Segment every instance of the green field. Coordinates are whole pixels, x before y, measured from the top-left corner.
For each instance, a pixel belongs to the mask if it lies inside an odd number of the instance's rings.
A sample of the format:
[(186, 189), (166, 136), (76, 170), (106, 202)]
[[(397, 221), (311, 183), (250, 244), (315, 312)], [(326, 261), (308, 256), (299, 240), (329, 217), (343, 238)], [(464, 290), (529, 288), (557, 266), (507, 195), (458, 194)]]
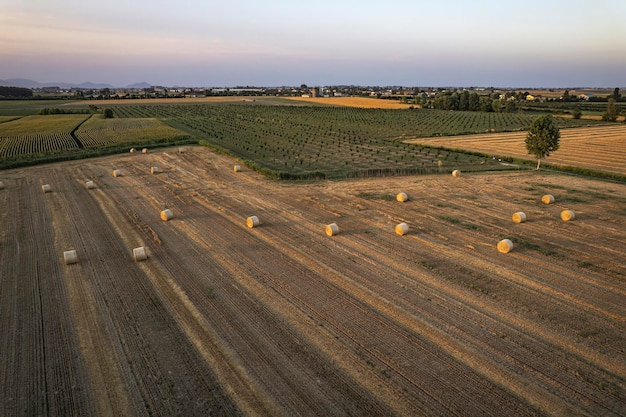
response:
[[(390, 110), (332, 106), (285, 105), (258, 100), (238, 103), (195, 103), (111, 104), (115, 118), (106, 120), (101, 114), (27, 116), (0, 124), (0, 168), (71, 158), (102, 155), (106, 153), (127, 151), (131, 147), (174, 145), (194, 141), (231, 155), (269, 177), (285, 179), (334, 178), (431, 173), (448, 173), (453, 170), (474, 171), (516, 169), (521, 167), (500, 164), (490, 158), (402, 143), (409, 138), (527, 130), (535, 116), (523, 114), (467, 112), (424, 109)], [(555, 119), (560, 127), (573, 127), (594, 124), (590, 120)], [(24, 104), (24, 114), (31, 112), (32, 106)], [(47, 102), (45, 107), (59, 107)], [(6, 108), (0, 105), (1, 116)]]

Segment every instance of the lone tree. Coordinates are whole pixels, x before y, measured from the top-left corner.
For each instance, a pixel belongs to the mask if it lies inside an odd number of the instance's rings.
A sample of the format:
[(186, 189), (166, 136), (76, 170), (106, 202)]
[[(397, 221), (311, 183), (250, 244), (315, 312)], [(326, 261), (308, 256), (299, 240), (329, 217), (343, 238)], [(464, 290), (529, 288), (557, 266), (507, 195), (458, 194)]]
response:
[(619, 108), (616, 104), (616, 100), (612, 97), (608, 100), (607, 108), (605, 112), (602, 117), (603, 122), (604, 121), (615, 122), (617, 119), (618, 114), (619, 116)]
[(555, 125), (551, 115), (542, 115), (534, 120), (528, 132), (525, 142), (528, 153), (536, 156), (538, 161), (536, 169), (539, 171), (541, 159), (550, 155), (550, 152), (558, 150), (559, 146), (560, 132), (559, 128)]

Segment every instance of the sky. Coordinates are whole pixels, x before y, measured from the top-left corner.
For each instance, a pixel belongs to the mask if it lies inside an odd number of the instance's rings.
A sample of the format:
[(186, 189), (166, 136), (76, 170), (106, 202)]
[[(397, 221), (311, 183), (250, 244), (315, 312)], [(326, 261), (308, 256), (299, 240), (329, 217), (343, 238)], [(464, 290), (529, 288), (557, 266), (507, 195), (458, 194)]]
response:
[(393, 86), (464, 86), (525, 88), (626, 87), (626, 0), (314, 0), (97, 0), (0, 0), (0, 79), (25, 78), (42, 82), (107, 83), (120, 87), (139, 82), (165, 86), (205, 87), (327, 85)]

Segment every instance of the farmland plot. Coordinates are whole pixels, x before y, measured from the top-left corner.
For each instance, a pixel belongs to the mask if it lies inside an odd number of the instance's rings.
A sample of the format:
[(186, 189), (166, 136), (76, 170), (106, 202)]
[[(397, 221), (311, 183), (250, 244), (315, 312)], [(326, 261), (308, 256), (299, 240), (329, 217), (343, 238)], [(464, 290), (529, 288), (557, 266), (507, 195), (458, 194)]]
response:
[[(233, 172), (231, 159), (200, 148), (188, 148), (186, 153), (163, 151), (4, 171), (0, 176), (6, 187), (0, 191), (0, 268), (1, 414), (8, 415), (436, 415), (455, 416), (550, 415), (624, 415), (626, 400), (626, 287), (623, 261), (626, 257), (626, 186), (538, 172), (522, 172), (358, 180), (297, 185), (268, 181), (252, 171)], [(506, 236), (514, 241), (515, 249), (507, 255), (496, 252), (495, 243)], [(140, 264), (132, 261), (132, 248), (145, 246), (150, 257)], [(75, 248), (79, 263), (64, 266), (62, 253)], [(576, 220), (564, 224), (558, 216), (564, 207), (576, 211)], [(329, 239), (324, 233), (324, 224), (338, 223), (341, 233)], [(511, 223), (511, 213), (522, 210), (528, 215), (526, 224)], [(411, 226), (408, 235), (396, 236), (393, 226), (402, 221)], [(245, 218), (257, 215), (262, 224), (253, 230), (246, 227)], [(539, 199), (545, 192), (555, 195), (555, 205), (544, 206)], [(401, 190), (410, 196), (403, 204), (387, 197)], [(170, 208), (174, 219), (163, 223), (158, 212)], [(40, 183), (51, 184), (52, 193), (41, 193)], [(123, 171), (121, 178), (110, 175), (113, 167)], [(96, 189), (85, 188), (86, 179), (94, 180)], [(158, 175), (149, 174), (152, 166), (162, 167)]]
[[(621, 124), (561, 130), (560, 148), (543, 161), (550, 164), (587, 168), (593, 170), (626, 175), (626, 125)], [(527, 159), (532, 159), (525, 147), (526, 132), (503, 133), (470, 135), (458, 137), (424, 138), (407, 140), (411, 143), (445, 147), (453, 149), (462, 149), (502, 156), (510, 156)]]

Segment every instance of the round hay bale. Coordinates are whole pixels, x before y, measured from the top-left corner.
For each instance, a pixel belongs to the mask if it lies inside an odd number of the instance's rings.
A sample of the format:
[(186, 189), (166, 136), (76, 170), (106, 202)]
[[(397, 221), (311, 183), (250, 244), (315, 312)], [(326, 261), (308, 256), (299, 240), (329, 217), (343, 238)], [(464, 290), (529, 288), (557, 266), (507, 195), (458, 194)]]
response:
[(130, 153), (135, 153), (136, 151), (136, 149), (135, 148), (131, 148), (130, 151)]
[(548, 195), (542, 195), (541, 201), (545, 204), (551, 204), (555, 202), (555, 199), (553, 195), (546, 194)]
[(163, 221), (167, 221), (173, 218), (173, 213), (170, 209), (166, 209), (160, 212), (160, 216)]
[(43, 185), (42, 186), (42, 191), (45, 193), (51, 192), (51, 186), (49, 184), (45, 184)]
[(234, 165), (234, 169), (233, 167), (234, 172), (240, 172), (241, 170), (241, 166), (239, 165)]
[(152, 173), (150, 174), (155, 174), (159, 172), (159, 168), (157, 167), (151, 167), (150, 172)]
[(144, 154), (148, 153), (148, 148), (143, 148), (142, 151), (143, 155)]
[(259, 218), (256, 216), (251, 216), (246, 219), (246, 223), (249, 228), (253, 228), (259, 226), (260, 224)]
[(395, 231), (398, 235), (402, 236), (408, 233), (409, 232), (409, 228), (408, 224), (404, 223), (400, 223), (395, 226)]
[(560, 215), (562, 220), (565, 221), (570, 221), (575, 219), (575, 214), (573, 211), (569, 210), (563, 210)]
[(338, 234), (339, 232), (339, 228), (337, 224), (336, 223), (332, 223), (325, 226), (325, 231), (328, 236), (333, 236)]
[(497, 247), (498, 251), (502, 253), (506, 253), (510, 252), (513, 248), (513, 242), (509, 239), (503, 239), (498, 242)]
[(113, 170), (113, 176), (116, 177), (121, 177), (122, 175), (121, 170), (117, 169)]
[(0, 182), (0, 190), (4, 189), (5, 187), (4, 183), (1, 181)]
[(400, 193), (398, 193), (396, 199), (400, 202), (406, 202), (408, 199), (408, 195), (406, 193), (402, 192)]
[(178, 150), (179, 153), (185, 153), (186, 151), (187, 150), (183, 147), (179, 147)]
[(77, 263), (78, 261), (76, 250), (70, 250), (64, 252), (64, 260), (66, 265)]
[(86, 181), (86, 183), (85, 184), (87, 189), (94, 189), (95, 187), (95, 186), (94, 182), (90, 180), (91, 181)]
[(461, 175), (461, 171), (459, 170), (456, 170), (452, 171), (452, 176), (455, 177), (460, 177)]
[(524, 212), (517, 212), (512, 215), (512, 221), (515, 223), (522, 223), (526, 221), (526, 216)]
[(147, 255), (146, 251), (144, 247), (138, 247), (133, 249), (133, 257), (136, 262), (143, 261), (147, 259)]

